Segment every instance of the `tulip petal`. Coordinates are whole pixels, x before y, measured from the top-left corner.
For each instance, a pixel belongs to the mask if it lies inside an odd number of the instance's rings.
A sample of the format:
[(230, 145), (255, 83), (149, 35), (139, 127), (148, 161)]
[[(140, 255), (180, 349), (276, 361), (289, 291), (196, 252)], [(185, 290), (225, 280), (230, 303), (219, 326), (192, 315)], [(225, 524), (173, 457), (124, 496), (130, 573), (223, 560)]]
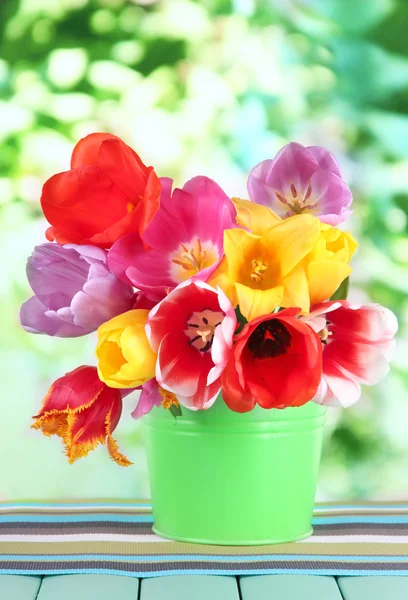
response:
[(143, 195), (146, 183), (145, 176), (146, 167), (136, 153), (120, 139), (113, 136), (108, 139), (104, 140), (100, 146), (98, 158), (98, 166), (121, 191), (127, 197), (130, 202)]
[(35, 247), (31, 256), (27, 262), (27, 277), (33, 291), (40, 301), (51, 310), (57, 310), (62, 307), (69, 306), (72, 298), (83, 286), (87, 280), (89, 265), (86, 261), (82, 260), (76, 249), (63, 247), (56, 244), (46, 243)]
[[(71, 309), (74, 319), (75, 325), (91, 331), (95, 331), (101, 323), (105, 322), (117, 315), (124, 313), (131, 309), (132, 305), (132, 288), (120, 281), (105, 269), (102, 276), (92, 278), (92, 267), (91, 265), (90, 276), (90, 280), (84, 285), (83, 290), (79, 291), (73, 298), (71, 304)], [(104, 301), (101, 302), (102, 297)]]
[(282, 277), (287, 275), (313, 248), (320, 234), (320, 224), (318, 219), (310, 215), (297, 215), (285, 220), (264, 232), (261, 239), (261, 245), (267, 251), (276, 253)]
[(345, 377), (343, 372), (338, 369), (335, 365), (331, 365), (330, 371), (325, 366), (325, 372), (320, 386), (315, 398), (312, 400), (316, 403), (328, 406), (347, 408), (353, 405), (360, 399), (361, 393), (360, 385), (348, 377)]
[(137, 309), (128, 311), (113, 318), (108, 322), (102, 324), (98, 329), (98, 333), (103, 334), (108, 333), (116, 329), (121, 330), (131, 325), (135, 325), (137, 323), (143, 326), (146, 322), (149, 311), (146, 309)]
[(339, 165), (333, 154), (325, 148), (320, 146), (309, 146), (305, 149), (310, 153), (317, 163), (320, 169), (326, 170), (337, 175), (337, 176), (341, 177), (341, 174)]
[(154, 378), (142, 385), (142, 390), (136, 407), (131, 414), (134, 419), (138, 419), (142, 418), (145, 414), (149, 413), (154, 406), (160, 406), (163, 399), (158, 390), (158, 385), (157, 380)]
[[(330, 298), (345, 278), (351, 274), (352, 268), (346, 263), (333, 260), (313, 260), (307, 265), (306, 270), (309, 286), (310, 300), (311, 304), (316, 304), (324, 301)], [(330, 276), (326, 276), (329, 272)]]
[(134, 234), (130, 234), (118, 240), (113, 246), (109, 254), (109, 267), (116, 276), (123, 281), (130, 283), (137, 288), (141, 290), (150, 298), (158, 302), (166, 295), (166, 290), (170, 289), (174, 287), (174, 281), (170, 274), (170, 267), (168, 257), (162, 253), (151, 250), (146, 251), (141, 241)]
[(87, 165), (97, 165), (99, 158), (99, 152), (101, 144), (106, 140), (113, 139), (120, 139), (113, 135), (108, 133), (92, 133), (81, 139), (76, 145), (73, 151), (71, 159), (71, 169)]
[(244, 273), (247, 272), (246, 279), (250, 280), (251, 264), (252, 255), (261, 254), (261, 237), (249, 233), (242, 229), (229, 229), (224, 232), (224, 250), (228, 267), (228, 276), (233, 281), (240, 281), (245, 278)]
[(68, 409), (74, 412), (90, 406), (104, 389), (104, 385), (98, 378), (96, 374), (96, 367), (82, 366), (66, 374), (58, 379), (53, 383), (44, 399), (42, 407), (39, 416), (51, 411), (64, 411)]
[(20, 322), (23, 328), (29, 333), (42, 334), (59, 337), (77, 337), (89, 332), (71, 323), (58, 319), (57, 315), (45, 307), (36, 296), (33, 296), (21, 306), (20, 313)]
[(336, 335), (348, 339), (351, 335), (356, 341), (360, 340), (367, 343), (371, 342), (375, 344), (384, 341), (392, 341), (398, 329), (398, 322), (394, 314), (388, 309), (377, 304), (372, 303), (365, 305), (356, 305), (346, 301), (341, 303), (337, 310), (332, 314), (330, 319), (335, 327)]
[(276, 307), (280, 306), (283, 298), (284, 290), (283, 286), (279, 286), (265, 290), (257, 289), (253, 289), (240, 283), (236, 283), (235, 286), (238, 304), (242, 315), (245, 316), (248, 321), (251, 321), (259, 316), (268, 314), (273, 312)]
[(107, 435), (107, 448), (110, 456), (114, 461), (114, 462), (120, 466), (125, 467), (131, 466), (133, 464), (127, 457), (120, 453), (118, 447), (117, 443), (111, 435)]
[[(57, 234), (57, 242), (62, 243), (74, 242), (78, 243), (95, 238), (97, 233), (111, 227), (113, 222), (117, 222), (128, 214), (127, 207), (128, 199), (97, 166), (84, 166), (74, 170), (54, 175), (44, 185), (41, 200), (44, 215), (52, 225), (57, 224), (62, 234)], [(82, 200), (86, 196), (86, 205)]]
[(236, 220), (239, 225), (253, 233), (253, 234), (261, 236), (264, 231), (273, 226), (281, 222), (281, 218), (270, 209), (262, 204), (258, 204), (254, 202), (238, 198), (231, 198), (237, 211), (237, 216)]
[(165, 335), (161, 342), (158, 355), (156, 374), (157, 380), (161, 386), (181, 397), (189, 397), (193, 396), (197, 393), (201, 371), (208, 364), (208, 370), (212, 367), (210, 354), (201, 354), (188, 345), (188, 340), (183, 331), (181, 335), (176, 333)]
[(242, 413), (250, 411), (253, 409), (256, 403), (254, 398), (248, 389), (244, 389), (240, 384), (239, 377), (234, 364), (234, 361), (230, 360), (224, 372), (222, 378), (222, 397), (224, 401), (231, 410)]
[(309, 312), (310, 305), (309, 294), (309, 284), (304, 267), (301, 263), (291, 271), (283, 280), (284, 286), (284, 294), (281, 302), (281, 306), (288, 307), (298, 307), (305, 313)]
[(156, 359), (156, 355), (152, 350), (145, 332), (144, 328), (130, 326), (123, 330), (120, 341), (122, 352), (126, 360), (135, 372), (143, 373), (143, 380), (154, 378)]
[(216, 400), (220, 392), (221, 388), (220, 382), (218, 381), (208, 385), (202, 380), (199, 383), (197, 393), (190, 397), (185, 397), (177, 394), (178, 401), (184, 406), (194, 411), (201, 410), (206, 410), (212, 406)]
[(336, 174), (322, 170), (315, 172), (311, 179), (311, 183), (313, 191), (313, 203), (318, 205), (312, 209), (313, 214), (319, 217), (325, 222), (325, 216), (335, 214), (338, 216), (337, 223), (343, 222), (345, 218), (352, 211), (347, 211), (352, 202), (353, 198), (350, 189), (342, 179)]
[(340, 339), (337, 336), (328, 346), (325, 350), (324, 355), (324, 372), (326, 372), (326, 365), (330, 362), (336, 364), (346, 377), (350, 378), (359, 383), (363, 383), (367, 385), (373, 385), (379, 382), (389, 371), (389, 366), (387, 361), (381, 351), (373, 345)]
[(228, 263), (226, 257), (224, 256), (216, 270), (210, 278), (209, 277), (208, 283), (213, 287), (222, 289), (225, 294), (231, 302), (234, 307), (237, 305), (236, 293), (233, 279), (229, 277), (228, 270)]

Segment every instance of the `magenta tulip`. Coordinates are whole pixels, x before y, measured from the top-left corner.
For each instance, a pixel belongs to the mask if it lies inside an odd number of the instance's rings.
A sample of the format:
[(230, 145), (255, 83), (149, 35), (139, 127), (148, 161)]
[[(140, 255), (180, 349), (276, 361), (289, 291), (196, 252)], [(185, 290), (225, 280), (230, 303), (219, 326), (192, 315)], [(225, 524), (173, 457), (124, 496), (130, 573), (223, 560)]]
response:
[(112, 272), (123, 281), (141, 290), (155, 302), (162, 300), (166, 294), (180, 283), (194, 276), (206, 281), (218, 266), (224, 254), (223, 247), (224, 230), (236, 227), (236, 210), (231, 200), (214, 181), (206, 177), (198, 176), (187, 182), (181, 190), (177, 188), (171, 193), (172, 179), (161, 178), (162, 191), (160, 208), (152, 222), (142, 236), (143, 244), (137, 234), (128, 234), (114, 243), (109, 255), (109, 266)]

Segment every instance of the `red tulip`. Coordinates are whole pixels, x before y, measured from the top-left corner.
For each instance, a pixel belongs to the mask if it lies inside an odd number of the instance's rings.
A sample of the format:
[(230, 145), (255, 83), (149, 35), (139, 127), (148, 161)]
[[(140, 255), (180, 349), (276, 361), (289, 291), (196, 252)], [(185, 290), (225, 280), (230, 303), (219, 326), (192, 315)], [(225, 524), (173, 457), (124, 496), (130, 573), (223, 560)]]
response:
[(236, 317), (233, 306), (220, 288), (216, 290), (201, 280), (192, 278), (180, 284), (150, 311), (146, 325), (146, 333), (153, 351), (157, 353), (156, 378), (161, 388), (175, 394), (179, 403), (192, 410), (200, 410), (210, 408), (218, 396), (221, 386), (221, 375), (232, 349), (233, 335), (236, 328)]
[(120, 139), (114, 135), (102, 133), (94, 133), (80, 140), (73, 150), (70, 170), (53, 176), (44, 184), (41, 200), (44, 215), (51, 225), (45, 234), (48, 240), (60, 243), (90, 244), (104, 248), (108, 248), (118, 239), (128, 233), (143, 233), (154, 217), (159, 207), (161, 186), (153, 167), (146, 167), (136, 153)]
[(54, 434), (60, 437), (64, 444), (69, 463), (85, 456), (98, 445), (106, 442), (109, 453), (112, 459), (121, 466), (127, 466), (131, 464), (129, 460), (118, 452), (116, 441), (112, 438), (112, 433), (118, 424), (122, 409), (122, 397), (119, 390), (110, 388), (99, 379), (96, 367), (86, 366), (81, 366), (61, 377), (53, 383), (44, 399), (40, 412), (34, 417), (35, 422), (31, 427), (41, 430), (43, 434), (49, 436)]
[(225, 402), (235, 412), (246, 412), (252, 410), (257, 402), (262, 408), (283, 408), (291, 406), (301, 406), (313, 398), (317, 390), (322, 372), (322, 345), (319, 337), (310, 327), (295, 317), (301, 311), (294, 307), (280, 312), (259, 317), (248, 323), (237, 336), (235, 345), (222, 377), (222, 391)]

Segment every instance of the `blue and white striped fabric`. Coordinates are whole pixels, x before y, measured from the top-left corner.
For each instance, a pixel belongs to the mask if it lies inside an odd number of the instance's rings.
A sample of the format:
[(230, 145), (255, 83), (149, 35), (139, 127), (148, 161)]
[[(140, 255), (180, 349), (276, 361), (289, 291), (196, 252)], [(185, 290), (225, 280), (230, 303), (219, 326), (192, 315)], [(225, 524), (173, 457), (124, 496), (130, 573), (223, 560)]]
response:
[(269, 574), (366, 575), (408, 575), (408, 503), (328, 504), (316, 504), (313, 522), (314, 532), (311, 537), (296, 543), (252, 547), (208, 546), (169, 541), (152, 533), (153, 516), (149, 502), (114, 501), (0, 504), (0, 574), (18, 574), (31, 575), (86, 573), (113, 574), (141, 577), (150, 577), (174, 574), (209, 574), (236, 575)]

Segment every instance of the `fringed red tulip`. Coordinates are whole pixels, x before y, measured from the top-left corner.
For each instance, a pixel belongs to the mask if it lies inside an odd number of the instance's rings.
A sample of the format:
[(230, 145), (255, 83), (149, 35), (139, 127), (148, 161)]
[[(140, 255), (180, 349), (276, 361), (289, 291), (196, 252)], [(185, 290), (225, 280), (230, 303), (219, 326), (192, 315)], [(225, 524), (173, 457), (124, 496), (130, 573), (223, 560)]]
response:
[(45, 435), (59, 435), (64, 445), (69, 464), (85, 456), (99, 444), (106, 444), (111, 458), (118, 464), (122, 466), (128, 466), (132, 463), (118, 451), (117, 442), (113, 439), (112, 434), (118, 423), (122, 412), (122, 397), (120, 391), (109, 387), (99, 379), (96, 367), (86, 366), (81, 366), (58, 379), (53, 383), (44, 399), (40, 412), (34, 417), (35, 421), (32, 427), (39, 430)]

